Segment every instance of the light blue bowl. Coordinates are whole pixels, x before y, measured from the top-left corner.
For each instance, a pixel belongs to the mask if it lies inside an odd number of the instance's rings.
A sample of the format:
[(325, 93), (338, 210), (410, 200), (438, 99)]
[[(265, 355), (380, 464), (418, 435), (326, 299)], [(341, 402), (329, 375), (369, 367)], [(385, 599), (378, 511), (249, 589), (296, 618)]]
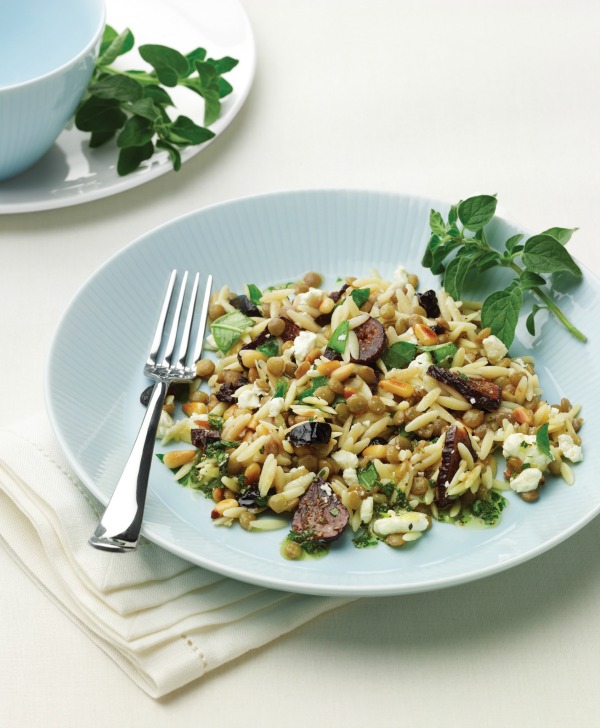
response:
[(48, 151), (77, 107), (91, 76), (100, 46), (105, 20), (104, 0), (53, 0), (47, 3), (36, 0), (11, 0), (0, 4), (0, 180), (16, 175), (33, 165)]

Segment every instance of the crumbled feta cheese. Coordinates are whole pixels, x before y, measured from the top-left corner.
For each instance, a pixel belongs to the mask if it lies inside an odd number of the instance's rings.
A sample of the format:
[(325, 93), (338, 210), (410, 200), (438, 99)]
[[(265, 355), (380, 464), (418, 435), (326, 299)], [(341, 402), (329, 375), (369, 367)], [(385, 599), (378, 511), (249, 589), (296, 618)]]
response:
[(299, 335), (294, 340), (292, 350), (295, 358), (298, 363), (304, 360), (310, 351), (315, 348), (315, 346), (317, 339), (317, 334), (307, 331), (301, 331)]
[(357, 469), (359, 462), (357, 455), (348, 451), (344, 450), (338, 450), (331, 455), (332, 459), (344, 470), (348, 468)]
[(325, 294), (324, 290), (312, 287), (305, 293), (300, 293), (295, 296), (294, 303), (300, 305), (307, 305), (317, 307), (321, 304)]
[(349, 485), (358, 485), (359, 483), (356, 468), (345, 468), (342, 473), (342, 477), (345, 483)]
[(233, 396), (237, 398), (239, 407), (243, 409), (255, 409), (259, 408), (260, 404), (259, 396), (264, 394), (263, 390), (259, 389), (254, 384), (251, 388), (245, 385), (235, 392)]
[(414, 360), (409, 363), (409, 368), (418, 368), (422, 370), (422, 371), (426, 371), (433, 362), (431, 355), (427, 352), (424, 352), (416, 356)]
[(536, 489), (543, 475), (541, 470), (535, 467), (531, 467), (523, 470), (516, 476), (510, 480), (510, 486), (512, 490), (518, 493), (527, 492)]
[(558, 436), (558, 445), (561, 452), (562, 456), (574, 463), (583, 460), (582, 448), (575, 444), (571, 436), (567, 434), (562, 434)]
[(393, 273), (393, 279), (395, 283), (399, 286), (405, 286), (408, 282), (408, 273), (407, 269), (400, 265)]
[(413, 531), (423, 532), (428, 528), (429, 524), (428, 520), (425, 514), (416, 511), (412, 512), (407, 512), (386, 517), (376, 520), (372, 527), (377, 534), (384, 536), (397, 533), (407, 533)]
[(323, 483), (320, 485), (320, 489), (327, 497), (331, 496), (333, 492), (330, 485), (327, 483)]
[(551, 462), (551, 458), (541, 452), (537, 445), (535, 435), (526, 435), (518, 433), (511, 433), (505, 440), (503, 446), (503, 454), (505, 458), (516, 457), (520, 459), (523, 464), (528, 464), (535, 468), (542, 470)]
[(361, 522), (367, 524), (372, 520), (373, 512), (374, 501), (372, 496), (369, 496), (362, 501), (360, 509), (360, 514)]
[(275, 417), (280, 414), (283, 410), (285, 406), (285, 401), (283, 397), (276, 397), (271, 400), (269, 404), (268, 413), (268, 417)]
[(487, 358), (490, 363), (494, 364), (501, 360), (507, 353), (508, 349), (500, 339), (494, 335), (491, 335), (483, 339), (482, 344)]

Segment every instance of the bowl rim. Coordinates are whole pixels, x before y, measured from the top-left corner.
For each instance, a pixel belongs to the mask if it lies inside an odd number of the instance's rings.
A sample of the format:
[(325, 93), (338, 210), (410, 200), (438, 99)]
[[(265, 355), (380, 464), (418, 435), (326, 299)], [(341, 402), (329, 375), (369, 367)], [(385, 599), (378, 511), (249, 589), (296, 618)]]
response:
[(59, 75), (81, 61), (94, 47), (102, 37), (106, 23), (106, 17), (107, 13), (105, 0), (98, 0), (100, 12), (100, 18), (98, 26), (95, 30), (93, 36), (79, 52), (73, 57), (59, 66), (39, 75), (27, 80), (7, 85), (0, 84), (0, 93), (22, 89), (54, 76)]

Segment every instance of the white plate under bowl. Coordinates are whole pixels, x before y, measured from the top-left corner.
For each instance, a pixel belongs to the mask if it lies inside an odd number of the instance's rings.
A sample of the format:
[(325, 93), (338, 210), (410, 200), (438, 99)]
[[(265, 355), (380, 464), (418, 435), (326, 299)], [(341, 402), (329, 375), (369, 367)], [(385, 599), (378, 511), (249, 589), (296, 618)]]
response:
[[(216, 135), (207, 143), (182, 149), (182, 164), (204, 150), (221, 135), (239, 112), (251, 88), (255, 70), (255, 43), (250, 23), (239, 0), (106, 0), (107, 22), (119, 32), (129, 27), (135, 38), (135, 48), (115, 62), (115, 66), (123, 70), (148, 68), (137, 52), (137, 48), (144, 43), (156, 43), (173, 47), (183, 53), (203, 46), (213, 59), (229, 55), (239, 60), (239, 64), (225, 76), (233, 87), (233, 92), (222, 100), (221, 116), (210, 128)], [(130, 175), (119, 176), (116, 169), (118, 152), (114, 140), (94, 150), (89, 147), (89, 134), (81, 132), (70, 122), (51, 149), (36, 165), (20, 175), (0, 183), (0, 214), (21, 213), (66, 207), (107, 197), (141, 185), (173, 170), (168, 154), (159, 151)], [(170, 109), (172, 118), (180, 114), (186, 115), (199, 124), (203, 124), (203, 101), (198, 95), (186, 89), (177, 88), (169, 90), (177, 109)]]
[[(261, 287), (299, 277), (311, 270), (321, 271), (333, 289), (336, 277), (367, 274), (373, 267), (388, 276), (400, 263), (420, 276), (422, 290), (439, 284), (419, 263), (427, 240), (429, 208), (448, 209), (431, 200), (395, 194), (361, 191), (322, 190), (280, 193), (242, 199), (203, 209), (168, 223), (132, 243), (100, 268), (76, 295), (60, 323), (51, 348), (47, 369), (46, 394), (51, 422), (68, 459), (91, 493), (106, 504), (133, 442), (143, 414), (138, 395), (148, 384), (142, 372), (169, 270), (173, 267), (213, 273), (217, 287), (227, 284), (238, 293), (250, 281)], [(521, 321), (511, 354), (534, 353), (544, 393), (552, 403), (564, 396), (583, 404), (585, 461), (575, 466), (576, 482), (571, 487), (554, 478), (536, 504), (526, 504), (513, 493), (497, 527), (479, 530), (434, 523), (430, 532), (413, 546), (397, 551), (382, 544), (370, 549), (355, 549), (348, 535), (334, 544), (326, 558), (288, 561), (280, 556), (280, 545), (287, 532), (249, 533), (238, 527), (220, 528), (211, 525), (209, 500), (175, 483), (169, 471), (154, 461), (143, 530), (148, 539), (192, 562), (234, 578), (279, 589), (316, 594), (373, 596), (409, 593), (454, 585), (505, 570), (549, 549), (577, 531), (600, 511), (597, 474), (600, 470), (600, 448), (590, 446), (598, 433), (599, 379), (593, 376), (600, 353), (595, 338), (581, 345), (554, 321), (542, 325), (541, 335), (533, 344)], [(590, 335), (600, 314), (600, 282), (586, 271), (583, 282), (561, 300), (562, 308)], [(514, 226), (500, 220), (493, 225), (492, 236), (514, 234)]]

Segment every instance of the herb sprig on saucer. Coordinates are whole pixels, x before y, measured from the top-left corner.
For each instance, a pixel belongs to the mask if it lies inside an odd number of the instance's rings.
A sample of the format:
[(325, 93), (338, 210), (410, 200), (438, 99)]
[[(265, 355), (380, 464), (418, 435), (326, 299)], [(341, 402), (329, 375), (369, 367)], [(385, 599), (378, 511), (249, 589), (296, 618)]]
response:
[[(237, 60), (228, 56), (218, 59), (209, 58), (204, 48), (197, 48), (184, 55), (172, 48), (162, 45), (148, 44), (139, 46), (138, 53), (152, 67), (151, 71), (134, 70), (120, 71), (111, 65), (135, 46), (135, 38), (128, 28), (121, 33), (106, 25), (98, 59), (84, 98), (76, 112), (75, 123), (78, 129), (91, 134), (89, 143), (91, 147), (99, 147), (115, 137), (118, 150), (117, 170), (120, 176), (130, 174), (159, 150), (167, 151), (176, 172), (181, 166), (181, 149), (203, 143), (215, 136), (209, 128), (219, 117), (221, 112), (221, 99), (231, 93), (233, 87), (223, 76), (238, 64)], [(204, 101), (204, 126), (200, 126), (188, 117), (180, 115), (173, 120), (166, 109), (175, 105), (166, 88), (182, 86), (201, 96)]]

